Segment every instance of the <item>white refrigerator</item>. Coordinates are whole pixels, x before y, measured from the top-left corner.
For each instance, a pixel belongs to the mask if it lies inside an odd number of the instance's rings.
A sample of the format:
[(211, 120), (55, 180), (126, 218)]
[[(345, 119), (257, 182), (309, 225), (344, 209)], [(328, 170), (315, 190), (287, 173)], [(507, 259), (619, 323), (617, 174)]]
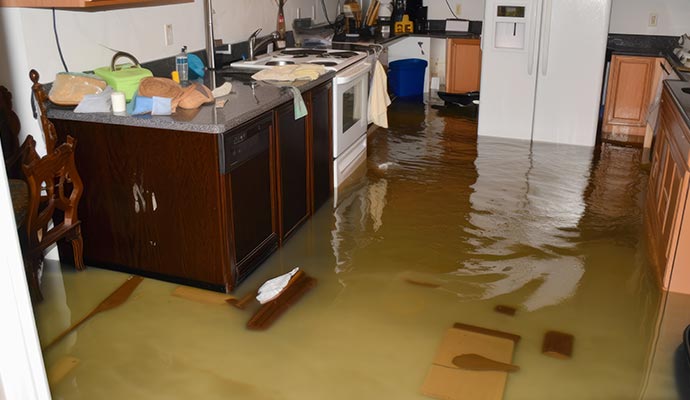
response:
[(482, 62), (478, 131), (478, 135), (588, 146), (595, 145), (600, 103), (611, 5), (611, 0), (486, 0), (482, 46), (483, 55)]

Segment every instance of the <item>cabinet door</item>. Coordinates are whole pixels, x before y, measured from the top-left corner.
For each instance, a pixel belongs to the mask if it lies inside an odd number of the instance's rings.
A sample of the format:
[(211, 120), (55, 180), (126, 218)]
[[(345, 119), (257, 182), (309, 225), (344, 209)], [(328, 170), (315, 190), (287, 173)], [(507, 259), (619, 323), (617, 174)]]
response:
[[(87, 265), (105, 267), (217, 289), (225, 289), (230, 262), (225, 237), (221, 177), (219, 170), (218, 139), (213, 135), (190, 132), (64, 120), (55, 120), (58, 141), (64, 141), (67, 134), (77, 137), (76, 164), (84, 184), (84, 192), (79, 205), (79, 214), (84, 242), (84, 259)], [(71, 247), (60, 244), (61, 257), (71, 257)]]
[(475, 91), (479, 91), (480, 86), (481, 58), (480, 39), (448, 39), (446, 53), (446, 92), (451, 93), (465, 93)]
[(232, 271), (232, 284), (233, 288), (250, 274), (277, 246), (278, 239), (276, 225), (274, 218), (275, 200), (274, 177), (272, 165), (273, 151), (271, 144), (273, 137), (273, 124), (272, 113), (268, 114), (244, 125), (223, 134), (224, 164), (227, 205), (228, 226), (231, 231), (228, 244), (233, 251), (234, 271)]
[[(655, 66), (659, 59), (652, 57), (645, 57), (623, 56), (614, 55), (612, 58), (607, 91), (604, 120), (602, 130), (606, 134), (634, 136), (640, 137), (636, 141), (641, 141), (645, 135), (647, 114), (651, 99), (652, 79), (655, 73)], [(627, 137), (618, 138), (605, 136), (605, 138), (627, 141)]]
[(332, 193), (332, 176), (333, 160), (332, 156), (331, 103), (331, 84), (329, 83), (311, 91), (311, 107), (310, 111), (311, 121), (311, 155), (312, 177), (312, 213), (329, 200)]
[(307, 118), (305, 117), (295, 120), (293, 103), (289, 102), (275, 110), (277, 157), (278, 209), (280, 234), (281, 242), (298, 226), (309, 216), (309, 198), (308, 191), (309, 187), (307, 155)]

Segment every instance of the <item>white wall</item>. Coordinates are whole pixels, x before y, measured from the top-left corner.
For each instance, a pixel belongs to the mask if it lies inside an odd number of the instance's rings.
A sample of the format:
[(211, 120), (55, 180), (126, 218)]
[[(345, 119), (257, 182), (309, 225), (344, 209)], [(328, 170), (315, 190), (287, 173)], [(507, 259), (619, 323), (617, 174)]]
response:
[(16, 228), (8, 186), (4, 163), (0, 163), (0, 235), (1, 239), (0, 244), (0, 321), (2, 321), (2, 331), (0, 343), (0, 399), (44, 400), (51, 399), (45, 371), (31, 303), (27, 286), (19, 243), (16, 233)]
[[(685, 33), (690, 33), (690, 1), (686, 0), (612, 0), (612, 12), (609, 32), (613, 33), (679, 36)], [(657, 27), (648, 27), (650, 13), (656, 13), (658, 17)]]

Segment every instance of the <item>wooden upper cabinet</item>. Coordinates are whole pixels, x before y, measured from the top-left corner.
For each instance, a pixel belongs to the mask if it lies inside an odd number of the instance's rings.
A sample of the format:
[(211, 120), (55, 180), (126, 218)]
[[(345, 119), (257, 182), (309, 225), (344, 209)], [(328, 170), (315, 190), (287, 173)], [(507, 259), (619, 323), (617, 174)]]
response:
[(661, 68), (660, 63), (663, 59), (656, 57), (628, 56), (614, 55), (611, 61), (606, 98), (604, 118), (602, 129), (604, 139), (628, 142), (642, 142), (646, 132), (647, 118), (650, 104), (654, 96), (653, 90), (656, 86), (658, 79), (657, 69)]
[(480, 39), (448, 39), (446, 53), (446, 92), (451, 93), (464, 93), (478, 91), (480, 86), (481, 58)]
[(114, 8), (131, 7), (157, 5), (179, 3), (186, 3), (193, 2), (193, 0), (0, 0), (0, 7), (15, 7), (38, 8), (93, 8), (110, 7)]

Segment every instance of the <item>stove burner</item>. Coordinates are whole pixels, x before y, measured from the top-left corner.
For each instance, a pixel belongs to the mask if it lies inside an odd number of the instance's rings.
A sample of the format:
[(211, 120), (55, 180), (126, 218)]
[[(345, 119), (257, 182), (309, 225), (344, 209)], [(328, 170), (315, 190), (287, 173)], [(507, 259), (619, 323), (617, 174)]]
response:
[(322, 56), (327, 53), (326, 52), (325, 50), (305, 49), (292, 49), (288, 50), (284, 50), (280, 53), (284, 55), (289, 55), (305, 57), (312, 55), (321, 56)]
[(331, 51), (327, 53), (327, 55), (332, 57), (341, 58), (345, 59), (359, 55), (358, 54), (358, 53), (351, 51)]
[(339, 64), (337, 62), (329, 61), (312, 61), (309, 63), (316, 64), (326, 66), (335, 66)]

